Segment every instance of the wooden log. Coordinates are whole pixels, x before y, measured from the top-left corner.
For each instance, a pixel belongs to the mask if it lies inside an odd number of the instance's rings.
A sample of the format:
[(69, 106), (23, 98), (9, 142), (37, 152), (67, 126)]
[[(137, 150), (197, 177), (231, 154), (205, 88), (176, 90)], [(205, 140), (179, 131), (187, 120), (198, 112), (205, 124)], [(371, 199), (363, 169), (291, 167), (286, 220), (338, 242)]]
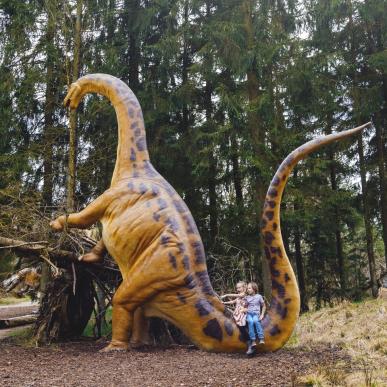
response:
[(27, 315), (15, 317), (3, 319), (0, 320), (0, 329), (10, 328), (13, 327), (30, 324), (34, 323), (37, 319), (37, 315), (35, 314), (30, 314), (28, 315)]

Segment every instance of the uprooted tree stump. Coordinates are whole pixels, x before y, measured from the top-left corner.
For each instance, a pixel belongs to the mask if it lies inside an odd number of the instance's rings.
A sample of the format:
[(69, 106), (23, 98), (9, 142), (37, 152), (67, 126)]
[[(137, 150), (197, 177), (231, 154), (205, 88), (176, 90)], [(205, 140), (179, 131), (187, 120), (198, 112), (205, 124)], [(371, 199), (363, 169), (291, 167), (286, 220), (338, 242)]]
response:
[[(116, 265), (110, 257), (106, 255), (103, 263), (91, 264), (79, 262), (77, 258), (80, 254), (79, 250), (72, 251), (56, 248), (52, 248), (45, 244), (0, 237), (0, 246), (8, 248), (27, 259), (35, 261), (37, 257), (45, 257), (45, 263), (49, 260), (52, 273), (47, 284), (43, 289), (44, 293), (41, 299), (38, 317), (35, 324), (34, 333), (36, 342), (41, 345), (68, 340), (81, 336), (93, 313), (95, 324), (93, 331), (96, 338), (102, 336), (102, 326), (105, 320), (105, 314), (107, 307), (111, 305), (113, 293), (121, 281), (121, 275)], [(167, 322), (153, 317), (150, 322), (150, 335), (155, 345), (184, 344), (189, 343), (182, 333), (176, 328)], [(70, 235), (73, 240), (77, 237), (78, 245), (83, 244), (82, 250), (90, 249), (93, 245), (93, 241), (72, 230)]]
[(95, 293), (91, 276), (86, 270), (79, 267), (75, 269), (76, 277), (71, 276), (69, 272), (65, 270), (61, 270), (60, 274), (49, 282), (46, 288), (45, 293), (41, 301), (38, 318), (35, 325), (35, 337), (38, 344), (46, 344), (54, 341), (67, 340), (75, 337), (79, 337), (83, 332), (91, 316), (94, 309), (94, 295)]

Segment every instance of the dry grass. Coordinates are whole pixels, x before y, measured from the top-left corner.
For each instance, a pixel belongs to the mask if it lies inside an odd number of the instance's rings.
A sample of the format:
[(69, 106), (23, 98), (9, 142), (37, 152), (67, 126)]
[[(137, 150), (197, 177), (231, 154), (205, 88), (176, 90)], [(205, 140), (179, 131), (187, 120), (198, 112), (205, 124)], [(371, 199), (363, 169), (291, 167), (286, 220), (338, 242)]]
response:
[(301, 316), (298, 324), (287, 347), (302, 347), (306, 350), (321, 345), (329, 345), (343, 350), (352, 358), (351, 362), (322, 367), (296, 381), (301, 385), (320, 386), (387, 386), (387, 300), (368, 300), (360, 303), (344, 302), (332, 308), (325, 308), (319, 311), (307, 313)]

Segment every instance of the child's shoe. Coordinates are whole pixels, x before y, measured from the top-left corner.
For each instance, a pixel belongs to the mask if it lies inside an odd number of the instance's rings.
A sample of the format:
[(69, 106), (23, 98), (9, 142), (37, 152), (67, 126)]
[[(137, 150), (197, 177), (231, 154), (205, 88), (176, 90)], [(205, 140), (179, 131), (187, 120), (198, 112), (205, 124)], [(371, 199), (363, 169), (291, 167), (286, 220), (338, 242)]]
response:
[(251, 342), (249, 342), (248, 349), (246, 353), (246, 355), (250, 357), (254, 355), (255, 353), (255, 347), (254, 345), (253, 347)]
[(251, 347), (255, 347), (257, 345), (255, 340), (254, 339), (251, 343)]
[(259, 342), (259, 344), (265, 344), (265, 343), (264, 339), (260, 339)]

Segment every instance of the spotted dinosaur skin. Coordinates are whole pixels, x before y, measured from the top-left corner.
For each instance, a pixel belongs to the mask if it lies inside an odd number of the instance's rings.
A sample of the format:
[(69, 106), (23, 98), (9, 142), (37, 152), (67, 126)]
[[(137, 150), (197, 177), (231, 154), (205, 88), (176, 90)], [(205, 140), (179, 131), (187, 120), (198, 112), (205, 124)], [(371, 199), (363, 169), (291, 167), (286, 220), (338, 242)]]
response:
[[(116, 163), (110, 188), (82, 211), (68, 216), (67, 223), (70, 227), (86, 228), (100, 220), (103, 226), (103, 243), (120, 268), (123, 280), (113, 297), (112, 338), (107, 350), (126, 349), (133, 328), (134, 312), (141, 306), (146, 316), (155, 316), (168, 320), (182, 330), (187, 337), (202, 349), (220, 352), (237, 352), (246, 350), (247, 344), (233, 320), (231, 314), (214, 292), (207, 271), (205, 253), (200, 235), (190, 212), (183, 200), (170, 185), (155, 169), (150, 162), (147, 148), (142, 111), (136, 97), (127, 85), (115, 77), (104, 74), (92, 74), (82, 77), (71, 86), (64, 103), (75, 109), (86, 93), (99, 93), (108, 98), (116, 110), (119, 136)], [(359, 132), (362, 127), (311, 141), (290, 154), (281, 165), (270, 185), (266, 198), (263, 220), (263, 232), (266, 256), (270, 264), (273, 290), (271, 307), (263, 321), (265, 342), (260, 351), (273, 351), (282, 347), (290, 336), (299, 314), (300, 301), (296, 279), (284, 249), (280, 229), (280, 203), (285, 184), (294, 165), (309, 153), (323, 145)], [(63, 230), (66, 219), (62, 215), (50, 224), (54, 230)]]

